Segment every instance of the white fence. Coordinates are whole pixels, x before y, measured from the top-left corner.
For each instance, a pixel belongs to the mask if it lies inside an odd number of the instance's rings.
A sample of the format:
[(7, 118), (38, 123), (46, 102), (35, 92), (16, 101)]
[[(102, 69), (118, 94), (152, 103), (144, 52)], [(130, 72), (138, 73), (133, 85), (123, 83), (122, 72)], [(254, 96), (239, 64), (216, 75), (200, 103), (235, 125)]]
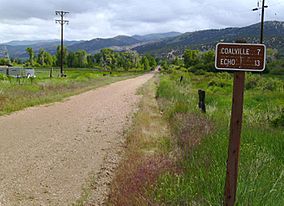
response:
[(22, 68), (10, 67), (4, 68), (6, 67), (1, 67), (0, 69), (0, 73), (9, 76), (17, 78), (26, 78), (35, 77), (35, 73), (34, 69), (30, 68)]

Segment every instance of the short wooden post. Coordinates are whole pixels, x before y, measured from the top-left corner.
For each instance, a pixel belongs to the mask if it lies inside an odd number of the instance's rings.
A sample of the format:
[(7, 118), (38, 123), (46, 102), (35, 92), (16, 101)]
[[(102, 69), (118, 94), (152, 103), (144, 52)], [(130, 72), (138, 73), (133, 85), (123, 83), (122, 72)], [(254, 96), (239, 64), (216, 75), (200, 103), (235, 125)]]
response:
[(17, 75), (16, 78), (18, 82), (19, 86), (21, 84), (20, 77), (21, 76)]
[(53, 76), (53, 66), (50, 70), (50, 75), (49, 75), (51, 79)]
[(180, 83), (182, 83), (183, 79), (183, 74), (180, 78)]
[(200, 108), (202, 112), (206, 113), (205, 97), (205, 91), (201, 90), (198, 90), (199, 100), (199, 108)]

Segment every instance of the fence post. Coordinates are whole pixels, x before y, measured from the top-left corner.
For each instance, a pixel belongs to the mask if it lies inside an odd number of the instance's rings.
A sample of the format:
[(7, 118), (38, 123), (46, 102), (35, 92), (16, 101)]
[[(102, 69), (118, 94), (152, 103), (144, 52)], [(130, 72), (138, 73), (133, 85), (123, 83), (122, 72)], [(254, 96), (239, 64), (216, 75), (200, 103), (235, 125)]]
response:
[(198, 90), (199, 100), (199, 108), (200, 108), (202, 112), (206, 113), (205, 98), (205, 91), (201, 90)]
[(180, 83), (182, 83), (183, 79), (183, 74), (180, 78)]
[(50, 72), (50, 78), (54, 77), (53, 76), (53, 67), (51, 67)]

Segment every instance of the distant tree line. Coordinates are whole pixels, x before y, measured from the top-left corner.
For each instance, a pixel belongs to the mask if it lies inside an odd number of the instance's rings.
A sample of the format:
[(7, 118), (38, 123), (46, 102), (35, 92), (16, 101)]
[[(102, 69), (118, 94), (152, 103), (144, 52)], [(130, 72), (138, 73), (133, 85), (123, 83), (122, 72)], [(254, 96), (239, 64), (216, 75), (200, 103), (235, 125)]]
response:
[(211, 72), (215, 71), (215, 67), (214, 63), (215, 59), (215, 54), (213, 50), (208, 51), (204, 52), (197, 50), (186, 49), (181, 57), (175, 56), (177, 57), (170, 59), (172, 60), (163, 60), (161, 64), (163, 68), (168, 69), (169, 69), (171, 64), (177, 67), (175, 68), (184, 68), (193, 73), (203, 71)]
[[(176, 69), (184, 68), (188, 71), (195, 73), (210, 72), (218, 72), (215, 68), (215, 51), (211, 50), (205, 52), (198, 50), (196, 50), (186, 49), (182, 55), (183, 56), (175, 56), (174, 58), (162, 60), (160, 64), (161, 64), (164, 69), (169, 69), (171, 64)], [(264, 73), (283, 73), (284, 59), (279, 53), (277, 49), (273, 49), (269, 48), (267, 50), (267, 64)]]
[[(105, 70), (123, 70), (127, 71), (133, 69), (149, 70), (157, 66), (156, 59), (152, 55), (148, 54), (141, 56), (137, 52), (133, 51), (117, 52), (110, 49), (103, 49), (98, 53), (94, 54), (90, 54), (83, 50), (79, 50), (75, 52), (69, 52), (65, 46), (63, 49), (63, 62), (65, 67), (74, 68), (89, 68), (98, 67)], [(51, 55), (49, 52), (44, 49), (39, 50), (37, 55), (33, 49), (34, 48), (25, 48), (28, 55), (28, 59), (24, 62), (17, 59), (13, 61), (16, 64), (23, 64), (28, 67), (28, 66), (35, 67), (59, 67), (61, 63), (61, 47), (58, 45), (57, 50), (55, 55)], [(4, 59), (0, 59), (0, 65), (6, 65), (6, 60)]]

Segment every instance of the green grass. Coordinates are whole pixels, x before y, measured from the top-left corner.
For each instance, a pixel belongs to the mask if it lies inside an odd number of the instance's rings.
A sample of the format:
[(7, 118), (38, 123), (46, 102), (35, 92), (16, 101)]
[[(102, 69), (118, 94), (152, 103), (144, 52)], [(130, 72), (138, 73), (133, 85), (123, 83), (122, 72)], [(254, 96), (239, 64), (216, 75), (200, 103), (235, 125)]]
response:
[(24, 108), (42, 104), (56, 102), (73, 95), (118, 81), (133, 77), (142, 74), (141, 72), (114, 72), (110, 75), (106, 72), (102, 72), (83, 69), (73, 69), (65, 70), (66, 78), (59, 78), (59, 69), (54, 69), (53, 74), (53, 78), (49, 78), (49, 70), (45, 69), (36, 69), (36, 78), (32, 79), (19, 79), (2, 77), (0, 81), (0, 115), (8, 114), (12, 112), (20, 110)]
[[(183, 145), (188, 144), (190, 149), (181, 145), (177, 148), (183, 155), (178, 160), (182, 173), (161, 175), (155, 187), (151, 187), (153, 198), (158, 204), (175, 205), (222, 205), (223, 199), (229, 130), (229, 125), (231, 106), (232, 84), (232, 76), (226, 73), (210, 74), (196, 76), (184, 73), (174, 73), (170, 75), (162, 75), (157, 94), (162, 109), (166, 114), (168, 121), (174, 123), (178, 121), (178, 116), (182, 115), (197, 120), (188, 122), (184, 117), (178, 125), (172, 124), (173, 136), (178, 140), (183, 133)], [(244, 116), (244, 121), (242, 133), (240, 161), (237, 198), (237, 205), (284, 205), (284, 130), (281, 124), (273, 125), (272, 122), (276, 119), (281, 122), (283, 117), (284, 102), (283, 81), (271, 77), (255, 75), (248, 75), (246, 83), (257, 80), (254, 86), (247, 89), (245, 93)], [(206, 91), (206, 101), (207, 111), (206, 115), (201, 114), (197, 107), (198, 99), (197, 90), (202, 89)], [(192, 139), (196, 139), (200, 131), (200, 118), (213, 124), (209, 132), (202, 134), (201, 141), (192, 144)], [(185, 81), (180, 84), (179, 79), (180, 75), (184, 76)], [(204, 123), (203, 129), (208, 128), (209, 123)], [(190, 132), (195, 130), (199, 132)]]

